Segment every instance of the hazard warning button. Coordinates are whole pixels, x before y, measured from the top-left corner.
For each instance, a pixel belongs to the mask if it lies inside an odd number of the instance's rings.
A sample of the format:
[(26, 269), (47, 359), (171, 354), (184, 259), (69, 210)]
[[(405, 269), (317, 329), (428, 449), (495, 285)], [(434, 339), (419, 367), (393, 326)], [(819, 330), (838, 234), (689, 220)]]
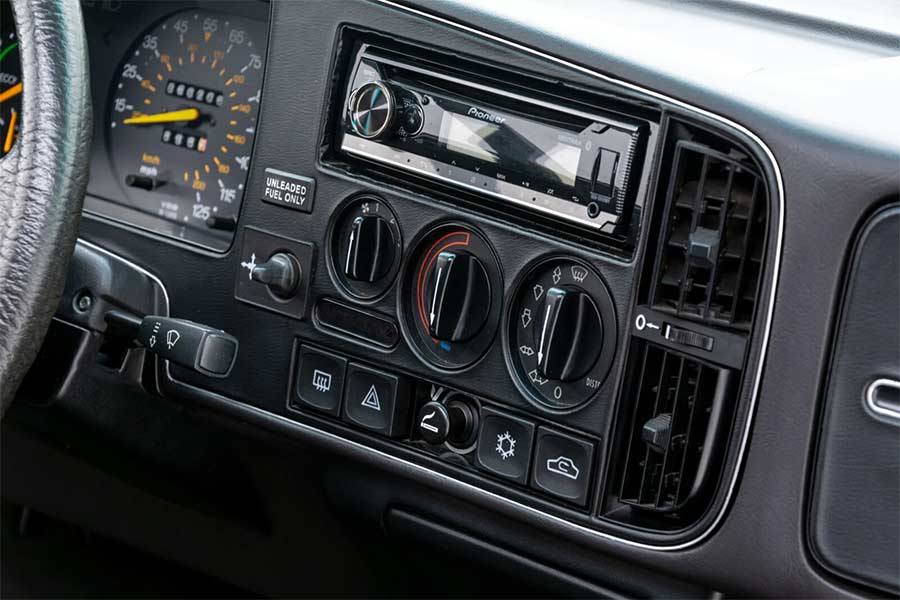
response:
[(343, 419), (352, 424), (389, 437), (400, 437), (408, 433), (409, 385), (404, 379), (351, 362), (348, 368), (344, 394), (343, 411)]

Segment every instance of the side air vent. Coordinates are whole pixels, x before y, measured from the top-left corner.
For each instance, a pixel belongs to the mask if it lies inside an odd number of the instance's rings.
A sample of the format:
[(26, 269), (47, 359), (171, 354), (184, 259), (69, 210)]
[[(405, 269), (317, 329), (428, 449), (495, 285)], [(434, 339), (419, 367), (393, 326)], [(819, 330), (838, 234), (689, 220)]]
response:
[(744, 156), (737, 153), (725, 154), (691, 141), (679, 141), (675, 149), (672, 176), (666, 198), (667, 209), (663, 223), (665, 239), (659, 255), (651, 301), (654, 308), (678, 316), (745, 331), (750, 329), (761, 271), (767, 219), (766, 189), (759, 174), (747, 165)]
[(672, 118), (666, 127), (643, 264), (632, 314), (626, 365), (620, 393), (607, 483), (598, 512), (601, 518), (632, 528), (636, 535), (665, 535), (674, 542), (688, 540), (715, 522), (727, 499), (726, 489), (735, 479), (752, 406), (751, 376), (757, 369), (748, 363), (760, 341), (753, 328), (763, 308), (770, 225), (776, 215), (769, 196), (772, 192), (759, 156), (741, 141), (680, 118)]
[(643, 343), (642, 354), (635, 380), (637, 386), (632, 417), (619, 498), (622, 503), (655, 512), (673, 512), (682, 510), (699, 494), (713, 477), (718, 466), (717, 459), (721, 454), (718, 447), (726, 426), (732, 414), (736, 379), (734, 371), (709, 365), (650, 343)]

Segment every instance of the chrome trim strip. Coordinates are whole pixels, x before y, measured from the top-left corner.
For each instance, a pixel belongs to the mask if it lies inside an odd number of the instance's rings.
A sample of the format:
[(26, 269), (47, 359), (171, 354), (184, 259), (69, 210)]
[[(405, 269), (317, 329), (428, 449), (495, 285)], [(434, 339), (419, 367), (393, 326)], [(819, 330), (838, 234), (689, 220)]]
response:
[(864, 406), (867, 411), (874, 418), (887, 423), (895, 425), (900, 425), (900, 410), (885, 407), (876, 403), (875, 394), (878, 388), (885, 387), (900, 390), (900, 381), (886, 378), (880, 378), (871, 382), (865, 387), (863, 395)]
[[(670, 551), (686, 549), (706, 539), (720, 524), (733, 498), (747, 448), (755, 412), (770, 335), (781, 260), (784, 230), (784, 186), (781, 172), (774, 154), (758, 136), (745, 127), (724, 117), (663, 94), (612, 77), (493, 34), (389, 0), (372, 0), (383, 5), (439, 23), (491, 41), (606, 82), (674, 105), (717, 122), (744, 135), (757, 145), (769, 162), (773, 172), (777, 189), (778, 213), (774, 254), (772, 258), (772, 274), (771, 289), (768, 300), (768, 310), (762, 328), (761, 347), (751, 394), (749, 411), (738, 451), (738, 456), (722, 507), (708, 528), (693, 539), (671, 546), (647, 544), (630, 540), (606, 533), (589, 529), (539, 511), (541, 515), (552, 518), (570, 527), (586, 533), (630, 546), (647, 549)], [(503, 498), (507, 502), (513, 501)]]
[[(616, 222), (617, 218), (615, 214), (602, 211), (594, 218), (589, 217), (587, 205), (579, 204), (525, 188), (461, 168), (456, 169), (469, 179), (469, 184), (451, 176), (455, 167), (446, 163), (372, 142), (346, 133), (340, 149), (349, 153), (414, 172), (470, 190), (495, 197), (504, 201), (511, 202), (586, 226), (592, 229), (599, 230), (608, 224)], [(525, 196), (531, 196), (532, 202), (526, 201)], [(440, 174), (442, 168), (448, 175)]]

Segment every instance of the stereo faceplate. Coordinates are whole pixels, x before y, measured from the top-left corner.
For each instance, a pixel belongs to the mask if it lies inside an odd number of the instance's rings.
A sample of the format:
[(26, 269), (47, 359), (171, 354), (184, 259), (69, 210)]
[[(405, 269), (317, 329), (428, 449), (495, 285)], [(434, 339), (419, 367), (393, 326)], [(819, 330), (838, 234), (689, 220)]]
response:
[(399, 170), (411, 176), (428, 178), (475, 194), (501, 208), (513, 205), (550, 224), (561, 221), (600, 235), (619, 236), (629, 227), (649, 126), (635, 119), (582, 110), (480, 82), (476, 75), (460, 76), (416, 63), (365, 44), (356, 52), (344, 92), (338, 143), (341, 152)]

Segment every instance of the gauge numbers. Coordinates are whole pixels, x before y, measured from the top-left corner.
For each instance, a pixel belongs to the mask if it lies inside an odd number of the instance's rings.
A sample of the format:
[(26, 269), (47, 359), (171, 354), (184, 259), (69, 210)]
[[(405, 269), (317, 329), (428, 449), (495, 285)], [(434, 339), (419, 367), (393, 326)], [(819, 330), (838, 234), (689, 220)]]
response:
[(192, 241), (199, 230), (225, 243), (216, 249), (225, 249), (232, 238), (249, 171), (252, 143), (257, 126), (265, 52), (263, 23), (228, 15), (201, 11), (188, 11), (171, 16), (138, 39), (123, 61), (112, 90), (109, 109), (108, 140), (114, 170), (129, 206), (183, 226), (175, 229), (179, 236)]

